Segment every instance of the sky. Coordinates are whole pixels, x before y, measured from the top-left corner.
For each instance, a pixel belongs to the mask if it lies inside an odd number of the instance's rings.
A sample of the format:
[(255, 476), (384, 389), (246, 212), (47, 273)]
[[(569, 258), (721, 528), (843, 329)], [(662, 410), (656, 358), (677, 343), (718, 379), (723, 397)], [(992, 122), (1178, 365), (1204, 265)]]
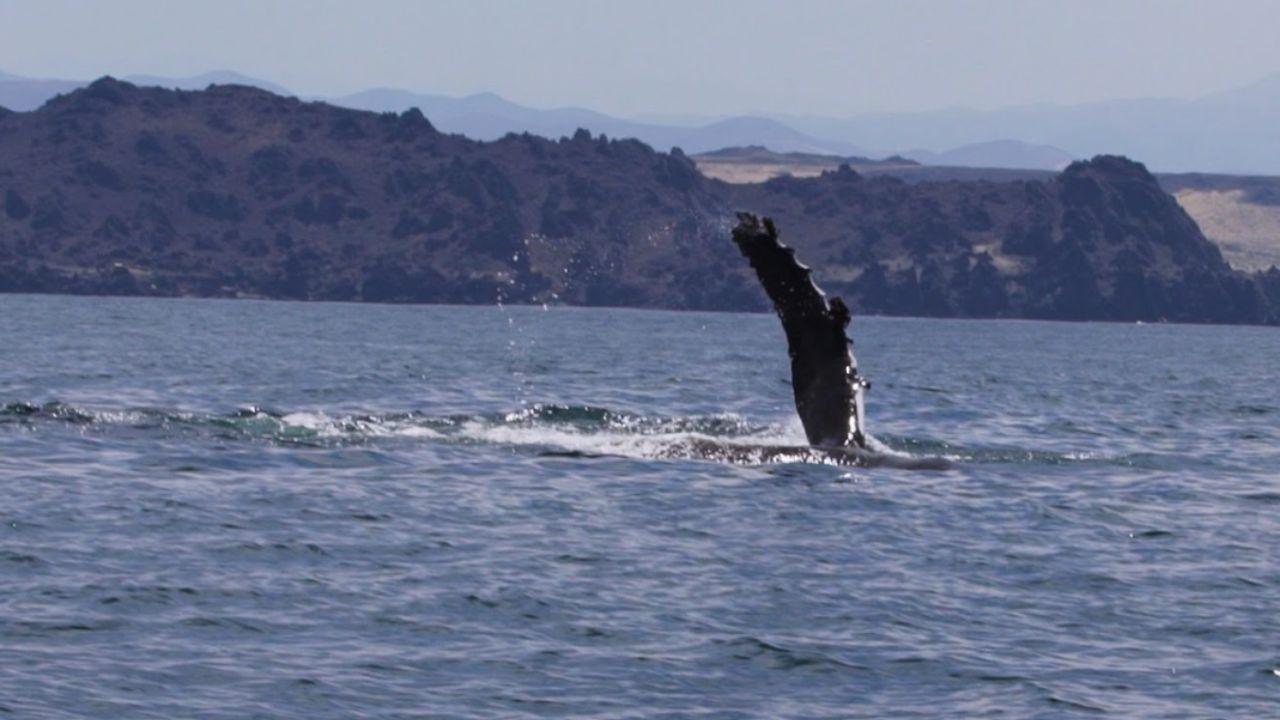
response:
[(225, 68), (283, 85), (302, 95), (334, 96), (379, 86), (455, 96), (488, 91), (532, 107), (580, 106), (624, 116), (773, 113), (845, 116), (866, 112), (916, 111), (959, 106), (982, 108), (1045, 102), (1065, 104), (1128, 97), (1193, 97), (1246, 84), (1280, 71), (1280, 0), (986, 0), (730, 0), (524, 0), (366, 0), (343, 2), (328, 0), (0, 0), (0, 70), (19, 75), (75, 79), (134, 74), (185, 76)]

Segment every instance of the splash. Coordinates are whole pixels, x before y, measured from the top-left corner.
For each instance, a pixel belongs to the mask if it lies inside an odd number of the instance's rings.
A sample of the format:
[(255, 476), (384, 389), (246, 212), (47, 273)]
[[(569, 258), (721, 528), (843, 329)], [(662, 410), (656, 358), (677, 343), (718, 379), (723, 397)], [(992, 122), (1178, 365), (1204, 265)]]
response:
[(55, 401), (43, 404), (20, 402), (0, 407), (0, 424), (35, 430), (51, 427), (70, 428), (83, 433), (107, 433), (131, 430), (176, 437), (188, 436), (302, 447), (356, 446), (384, 442), (435, 442), (462, 445), (495, 445), (539, 454), (584, 457), (619, 457), (653, 460), (694, 460), (746, 465), (793, 463), (836, 465), (886, 465), (936, 470), (945, 466), (934, 458), (918, 456), (877, 441), (874, 450), (819, 449), (806, 446), (795, 426), (755, 422), (734, 413), (682, 416), (643, 415), (594, 406), (538, 403), (512, 412), (444, 416), (421, 413), (330, 414), (322, 410), (277, 410), (249, 405), (224, 414), (191, 412), (151, 408), (95, 411)]

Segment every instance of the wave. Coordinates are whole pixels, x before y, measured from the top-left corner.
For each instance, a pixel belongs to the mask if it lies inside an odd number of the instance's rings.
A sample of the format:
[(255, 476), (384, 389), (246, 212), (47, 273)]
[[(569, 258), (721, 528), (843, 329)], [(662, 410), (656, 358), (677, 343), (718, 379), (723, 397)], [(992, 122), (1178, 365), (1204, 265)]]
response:
[(189, 412), (151, 407), (100, 412), (56, 401), (44, 403), (14, 402), (0, 407), (0, 424), (36, 428), (43, 425), (69, 426), (96, 431), (125, 430), (179, 437), (188, 436), (305, 447), (330, 447), (392, 441), (496, 445), (526, 450), (540, 455), (574, 457), (621, 457), (656, 460), (698, 460), (745, 465), (788, 463), (894, 467), (935, 470), (973, 463), (990, 464), (1130, 463), (1132, 458), (1104, 457), (1088, 453), (1062, 453), (1014, 448), (969, 448), (942, 441), (895, 436), (870, 437), (867, 450), (814, 448), (806, 445), (798, 428), (752, 421), (733, 413), (681, 416), (644, 415), (595, 406), (542, 403), (510, 412), (440, 415), (419, 412), (368, 414), (330, 414), (320, 410), (281, 410), (248, 405), (226, 414)]

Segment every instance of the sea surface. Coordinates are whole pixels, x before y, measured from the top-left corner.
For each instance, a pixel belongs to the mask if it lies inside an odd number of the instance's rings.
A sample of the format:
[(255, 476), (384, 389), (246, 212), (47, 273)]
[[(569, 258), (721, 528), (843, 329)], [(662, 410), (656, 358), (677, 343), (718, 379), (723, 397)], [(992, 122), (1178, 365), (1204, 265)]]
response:
[[(759, 463), (751, 447), (804, 444), (791, 402), (784, 337), (774, 316), (566, 308), (398, 306), (240, 301), (0, 296), (0, 718), (831, 718), (1280, 717), (1280, 331), (1265, 328), (856, 318), (852, 330), (861, 367), (874, 383), (868, 401), (869, 428), (884, 456), (949, 459), (947, 471), (833, 466), (803, 454)], [(706, 444), (744, 449), (719, 461), (698, 456)]]

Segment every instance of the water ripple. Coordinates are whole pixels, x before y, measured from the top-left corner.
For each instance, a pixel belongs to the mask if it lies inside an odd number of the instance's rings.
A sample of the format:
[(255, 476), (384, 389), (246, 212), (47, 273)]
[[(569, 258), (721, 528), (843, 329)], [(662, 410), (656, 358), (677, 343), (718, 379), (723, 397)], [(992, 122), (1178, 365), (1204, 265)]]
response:
[[(1278, 571), (1280, 438), (1270, 365), (1280, 354), (1276, 333), (1240, 328), (1099, 325), (858, 319), (859, 361), (877, 383), (868, 409), (881, 457), (948, 460), (948, 470), (926, 472), (890, 462), (838, 467), (804, 448), (789, 396), (787, 359), (774, 317), (738, 315), (0, 296), (0, 352), (0, 715), (19, 717), (795, 717), (1268, 717), (1280, 682)], [(1188, 367), (1215, 367), (1214, 383), (1203, 383)]]

